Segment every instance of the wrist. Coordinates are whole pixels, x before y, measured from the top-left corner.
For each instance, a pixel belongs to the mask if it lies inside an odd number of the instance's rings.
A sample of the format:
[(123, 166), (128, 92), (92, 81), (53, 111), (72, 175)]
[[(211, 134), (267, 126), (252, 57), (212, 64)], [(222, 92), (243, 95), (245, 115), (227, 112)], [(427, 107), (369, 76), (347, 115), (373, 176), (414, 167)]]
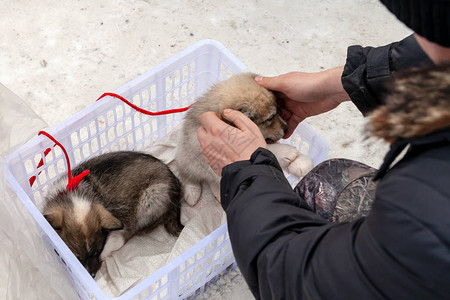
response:
[(425, 38), (415, 33), (414, 36), (417, 42), (423, 50), (435, 64), (441, 64), (450, 61), (450, 48), (441, 46), (435, 43), (429, 41)]
[(344, 88), (341, 81), (341, 77), (343, 72), (344, 66), (340, 66), (335, 68), (326, 70), (321, 73), (321, 82), (320, 84), (323, 89), (324, 97), (325, 100), (333, 101), (339, 104), (343, 102), (351, 100)]

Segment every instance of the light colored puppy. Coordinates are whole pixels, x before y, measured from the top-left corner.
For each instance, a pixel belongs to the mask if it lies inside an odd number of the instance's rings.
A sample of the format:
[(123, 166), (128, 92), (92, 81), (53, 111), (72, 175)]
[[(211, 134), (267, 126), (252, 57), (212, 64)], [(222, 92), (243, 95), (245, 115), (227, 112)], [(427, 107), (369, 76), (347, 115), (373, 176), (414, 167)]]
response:
[[(313, 161), (308, 157), (300, 154), (295, 147), (284, 144), (275, 144), (287, 132), (287, 125), (278, 112), (276, 99), (273, 93), (257, 84), (254, 79), (256, 75), (251, 73), (241, 73), (215, 85), (190, 108), (185, 115), (180, 140), (177, 146), (176, 161), (180, 179), (185, 183), (200, 184), (204, 182), (208, 183), (215, 196), (219, 200), (219, 189), (220, 177), (216, 175), (205, 161), (200, 151), (200, 145), (197, 138), (197, 131), (201, 124), (199, 120), (201, 114), (209, 111), (216, 112), (222, 116), (224, 109), (228, 108), (240, 111), (252, 120), (259, 128), (266, 141), (269, 145), (269, 149), (276, 155), (282, 167), (288, 172), (301, 177), (313, 167)], [(233, 125), (230, 121), (224, 119), (228, 124)]]

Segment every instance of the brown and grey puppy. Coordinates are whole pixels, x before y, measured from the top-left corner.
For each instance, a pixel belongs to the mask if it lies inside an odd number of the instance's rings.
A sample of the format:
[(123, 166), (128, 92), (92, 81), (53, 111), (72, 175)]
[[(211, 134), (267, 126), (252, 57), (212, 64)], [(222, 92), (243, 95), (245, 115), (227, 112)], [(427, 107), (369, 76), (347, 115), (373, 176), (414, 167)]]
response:
[[(274, 149), (284, 157), (298, 157), (297, 149), (288, 145), (273, 144), (283, 137), (287, 130), (287, 123), (280, 117), (277, 107), (276, 98), (273, 93), (257, 84), (254, 79), (256, 75), (251, 73), (241, 73), (230, 78), (215, 85), (204, 95), (189, 109), (184, 117), (182, 131), (179, 144), (177, 146), (176, 161), (180, 177), (184, 182), (200, 183), (207, 182), (218, 199), (220, 177), (216, 175), (205, 161), (200, 151), (200, 145), (197, 138), (197, 131), (201, 124), (199, 120), (201, 114), (209, 111), (216, 112), (221, 115), (224, 109), (228, 108), (240, 111), (252, 120), (259, 128), (267, 143), (277, 145)], [(230, 123), (228, 120), (223, 121)]]
[[(87, 270), (94, 277), (101, 264), (100, 254), (103, 258), (120, 247), (135, 234), (148, 232), (162, 223), (170, 234), (178, 236), (183, 227), (180, 221), (180, 201), (182, 197), (182, 191), (180, 182), (165, 164), (149, 154), (129, 151), (123, 151), (104, 154), (85, 161), (72, 171), (73, 177), (85, 170), (90, 170), (89, 174), (83, 178), (76, 189), (70, 191), (66, 190), (67, 176), (60, 177), (51, 187), (46, 197), (42, 212), (44, 216)], [(105, 244), (111, 231), (120, 236), (122, 241), (106, 250)]]

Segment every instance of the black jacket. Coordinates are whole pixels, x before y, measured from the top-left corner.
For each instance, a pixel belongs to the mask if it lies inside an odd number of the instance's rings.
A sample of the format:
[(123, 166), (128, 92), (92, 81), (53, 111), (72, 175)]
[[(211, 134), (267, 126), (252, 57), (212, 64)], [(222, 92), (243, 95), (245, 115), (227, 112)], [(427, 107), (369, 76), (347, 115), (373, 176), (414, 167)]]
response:
[[(249, 161), (239, 161), (223, 168), (221, 186), (221, 201), (227, 215), (230, 238), (237, 263), (255, 298), (272, 299), (450, 299), (450, 125), (437, 129), (433, 126), (443, 123), (424, 124), (420, 134), (408, 132), (408, 120), (401, 121), (398, 127), (402, 132), (389, 136), (389, 124), (397, 114), (381, 111), (386, 118), (378, 118), (371, 131), (393, 143), (379, 174), (380, 179), (376, 193), (376, 198), (369, 216), (350, 223), (329, 223), (309, 210), (307, 204), (292, 190), (274, 156), (267, 150), (260, 148), (254, 153)], [(391, 109), (415, 103), (418, 116), (428, 104), (426, 97), (435, 97), (430, 89), (413, 102), (408, 94), (400, 101), (395, 97)], [(442, 106), (429, 114), (443, 112), (444, 120), (450, 121), (449, 111), (448, 82), (444, 86)], [(392, 163), (403, 148), (408, 145), (409, 149), (404, 157), (391, 168)]]
[(390, 78), (392, 73), (413, 67), (421, 67), (434, 64), (418, 44), (414, 36), (411, 35), (401, 41), (380, 47), (372, 47), (352, 46), (348, 48), (346, 62), (342, 76), (342, 84), (354, 103), (363, 114), (366, 115), (381, 104), (385, 93), (385, 84)]

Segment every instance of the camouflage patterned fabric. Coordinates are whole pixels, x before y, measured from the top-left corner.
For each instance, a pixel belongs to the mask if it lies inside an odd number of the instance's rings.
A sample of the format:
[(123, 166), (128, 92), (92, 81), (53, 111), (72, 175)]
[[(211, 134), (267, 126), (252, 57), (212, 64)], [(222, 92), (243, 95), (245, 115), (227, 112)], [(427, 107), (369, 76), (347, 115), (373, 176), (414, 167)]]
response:
[(331, 159), (321, 163), (308, 173), (296, 186), (295, 190), (317, 214), (332, 222), (348, 222), (368, 215), (375, 196), (376, 183), (371, 180), (377, 170), (359, 162), (346, 159)]

